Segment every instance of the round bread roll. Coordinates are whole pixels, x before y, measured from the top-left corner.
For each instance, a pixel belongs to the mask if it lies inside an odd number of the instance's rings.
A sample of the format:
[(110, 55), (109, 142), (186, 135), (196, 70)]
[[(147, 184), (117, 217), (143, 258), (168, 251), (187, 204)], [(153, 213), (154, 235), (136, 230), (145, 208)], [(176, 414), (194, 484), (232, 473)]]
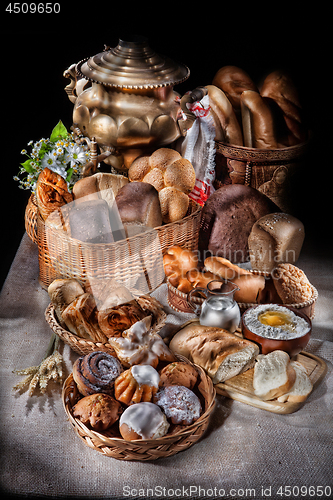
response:
[(182, 159), (181, 155), (175, 150), (167, 148), (160, 148), (151, 154), (149, 160), (149, 164), (151, 169), (156, 168), (160, 169), (163, 172), (165, 172), (166, 168), (173, 163), (178, 160)]
[(148, 156), (142, 156), (134, 160), (130, 167), (128, 171), (128, 176), (130, 181), (142, 181), (144, 177), (151, 169), (151, 167), (149, 161), (150, 157)]
[(221, 89), (226, 95), (235, 110), (240, 110), (240, 97), (243, 91), (248, 90), (258, 91), (257, 87), (250, 77), (245, 71), (238, 67), (230, 65), (222, 67), (218, 70), (213, 79), (212, 84)]
[(142, 182), (148, 183), (154, 186), (155, 188), (158, 192), (165, 187), (163, 171), (157, 168), (154, 168), (151, 170), (143, 177)]
[(186, 215), (188, 209), (189, 203), (189, 198), (186, 194), (175, 187), (164, 187), (159, 193), (159, 198), (162, 216), (162, 221), (165, 223), (171, 223), (181, 219)]
[(177, 187), (181, 191), (187, 194), (191, 192), (194, 187), (196, 179), (195, 172), (192, 165), (190, 161), (184, 158), (182, 158), (169, 165), (164, 174), (164, 179), (165, 187)]
[(209, 256), (213, 255), (226, 258), (233, 263), (241, 262), (245, 262), (249, 260), (248, 238), (254, 223), (260, 218), (269, 213), (282, 211), (269, 198), (250, 186), (235, 184), (223, 186), (214, 192), (208, 199), (202, 210), (201, 226), (199, 236), (199, 249), (202, 262)]
[(193, 389), (197, 381), (198, 377), (198, 373), (195, 367), (186, 362), (175, 362), (169, 364), (162, 369), (160, 373), (160, 380), (159, 384), (161, 387), (169, 385), (179, 385), (187, 387), (189, 389)]
[(119, 423), (119, 428), (122, 438), (130, 441), (138, 439), (151, 439), (163, 437), (168, 432), (169, 424), (162, 410), (156, 405), (150, 402), (139, 402), (141, 403), (134, 404), (128, 407), (121, 415)]

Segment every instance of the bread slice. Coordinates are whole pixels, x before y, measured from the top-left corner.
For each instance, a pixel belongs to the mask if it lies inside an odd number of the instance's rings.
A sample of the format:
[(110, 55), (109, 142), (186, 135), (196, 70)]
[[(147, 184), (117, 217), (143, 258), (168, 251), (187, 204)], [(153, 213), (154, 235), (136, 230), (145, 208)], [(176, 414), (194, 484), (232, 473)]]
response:
[(257, 356), (254, 368), (253, 383), (254, 392), (256, 396), (263, 400), (272, 400), (288, 392), (294, 384), (296, 380), (296, 374), (295, 370), (291, 364), (288, 353), (280, 350), (276, 350), (266, 355), (261, 355)]
[(194, 363), (202, 367), (212, 379), (214, 384), (227, 380), (253, 367), (255, 361), (255, 357), (259, 354), (259, 349), (257, 345), (245, 339), (240, 338), (221, 328), (204, 326), (197, 323), (188, 325), (177, 333), (171, 341), (169, 347), (175, 353), (184, 356)]
[(307, 398), (311, 392), (313, 387), (312, 383), (308, 375), (305, 367), (299, 362), (295, 361), (291, 361), (291, 365), (294, 369), (296, 373), (296, 380), (290, 391), (280, 396), (278, 399), (279, 402), (291, 402), (295, 403), (304, 402)]

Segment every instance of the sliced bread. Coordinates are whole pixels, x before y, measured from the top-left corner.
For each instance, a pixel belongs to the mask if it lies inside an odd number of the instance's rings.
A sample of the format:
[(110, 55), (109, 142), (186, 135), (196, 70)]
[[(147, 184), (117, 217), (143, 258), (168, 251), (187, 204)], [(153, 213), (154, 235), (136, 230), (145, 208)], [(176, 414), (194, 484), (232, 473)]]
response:
[(279, 402), (294, 402), (296, 403), (305, 401), (311, 392), (313, 387), (312, 383), (307, 373), (306, 369), (300, 362), (296, 361), (291, 361), (291, 365), (294, 369), (296, 373), (296, 380), (294, 384), (290, 390), (286, 393), (277, 398)]
[(288, 392), (294, 384), (296, 379), (296, 374), (295, 370), (291, 364), (289, 356), (285, 351), (277, 350), (265, 355), (261, 355), (257, 356), (254, 369), (253, 382), (254, 394), (262, 400), (272, 400)]

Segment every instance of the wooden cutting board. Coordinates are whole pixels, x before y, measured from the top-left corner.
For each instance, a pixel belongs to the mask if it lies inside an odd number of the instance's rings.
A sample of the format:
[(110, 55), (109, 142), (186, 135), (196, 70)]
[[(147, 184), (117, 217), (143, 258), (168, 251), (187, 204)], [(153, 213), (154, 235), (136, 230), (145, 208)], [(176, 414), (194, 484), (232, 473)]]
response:
[[(216, 392), (222, 395), (258, 408), (272, 412), (282, 414), (289, 414), (295, 412), (307, 402), (295, 403), (289, 402), (281, 403), (276, 400), (268, 401), (263, 401), (254, 395), (253, 384), (253, 376), (254, 368), (243, 373), (224, 382), (215, 385)], [(327, 366), (323, 359), (310, 353), (303, 351), (292, 359), (300, 362), (306, 369), (313, 385), (313, 391), (316, 387), (324, 377), (327, 371)]]

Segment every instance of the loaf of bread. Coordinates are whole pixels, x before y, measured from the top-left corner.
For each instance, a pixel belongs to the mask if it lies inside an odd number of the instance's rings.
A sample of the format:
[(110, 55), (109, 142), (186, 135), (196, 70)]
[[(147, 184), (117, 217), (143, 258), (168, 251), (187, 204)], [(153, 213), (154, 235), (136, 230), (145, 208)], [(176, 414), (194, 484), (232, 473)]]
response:
[(202, 367), (212, 379), (214, 384), (222, 382), (239, 374), (254, 366), (255, 355), (259, 354), (259, 347), (255, 344), (245, 339), (240, 338), (232, 334), (225, 330), (215, 327), (202, 326), (198, 323), (192, 323), (180, 330), (172, 339), (169, 345), (170, 349), (176, 354), (184, 356), (194, 363)]
[(215, 124), (215, 139), (230, 144), (243, 146), (243, 140), (241, 128), (239, 124), (232, 106), (227, 97), (221, 89), (213, 85), (207, 85), (209, 101)]
[(280, 350), (276, 350), (264, 355), (257, 355), (256, 362), (254, 367), (253, 382), (254, 394), (262, 400), (272, 400), (288, 392), (294, 384), (296, 380), (296, 373), (290, 362), (289, 354)]
[(105, 200), (111, 208), (115, 198), (120, 188), (129, 182), (127, 177), (120, 175), (116, 175), (109, 173), (99, 172), (95, 174), (81, 179), (76, 182), (73, 187), (73, 195), (75, 200), (80, 200), (82, 197), (86, 200), (91, 198), (92, 199), (101, 198)]
[(219, 69), (212, 80), (212, 84), (221, 89), (226, 95), (231, 104), (236, 112), (240, 110), (240, 97), (243, 91), (247, 90), (258, 91), (258, 90), (255, 84), (247, 73), (239, 67), (229, 65), (223, 67)]
[(288, 144), (290, 146), (303, 142), (307, 139), (307, 134), (306, 129), (303, 123), (302, 110), (297, 90), (290, 76), (283, 72), (278, 70), (271, 73), (266, 77), (260, 91), (261, 96), (274, 100), (283, 112), (284, 119), (289, 131)]
[(252, 187), (244, 185), (234, 184), (224, 186), (215, 191), (208, 199), (202, 210), (201, 226), (199, 236), (199, 243), (200, 257), (202, 261), (209, 256), (213, 255), (226, 258), (233, 263), (241, 262), (245, 262), (249, 260), (248, 248), (248, 238), (254, 223), (259, 219), (265, 215), (272, 212), (278, 212), (281, 210), (270, 199)]
[(248, 240), (250, 258), (252, 269), (260, 271), (270, 272), (280, 263), (288, 263), (295, 264), (299, 257), (305, 236), (304, 227), (301, 221), (294, 217), (285, 213), (272, 213), (264, 216), (255, 222), (251, 230)]
[(120, 217), (129, 235), (135, 234), (142, 231), (145, 227), (153, 228), (162, 225), (162, 217), (160, 204), (157, 190), (151, 184), (143, 182), (130, 182), (122, 187), (119, 191), (115, 199), (118, 209)]
[(64, 205), (73, 201), (73, 195), (68, 190), (66, 181), (58, 174), (48, 168), (46, 168), (39, 174), (36, 186), (36, 196), (39, 213), (45, 222), (50, 214)]
[(268, 105), (259, 93), (248, 89), (241, 94), (241, 104), (242, 120), (244, 144), (247, 147), (265, 149), (274, 149), (278, 147), (277, 138), (272, 111)]
[(306, 275), (302, 270), (290, 263), (284, 263), (277, 265), (272, 274), (275, 288), (283, 304), (295, 304), (305, 302), (312, 298), (313, 294), (313, 288)]

